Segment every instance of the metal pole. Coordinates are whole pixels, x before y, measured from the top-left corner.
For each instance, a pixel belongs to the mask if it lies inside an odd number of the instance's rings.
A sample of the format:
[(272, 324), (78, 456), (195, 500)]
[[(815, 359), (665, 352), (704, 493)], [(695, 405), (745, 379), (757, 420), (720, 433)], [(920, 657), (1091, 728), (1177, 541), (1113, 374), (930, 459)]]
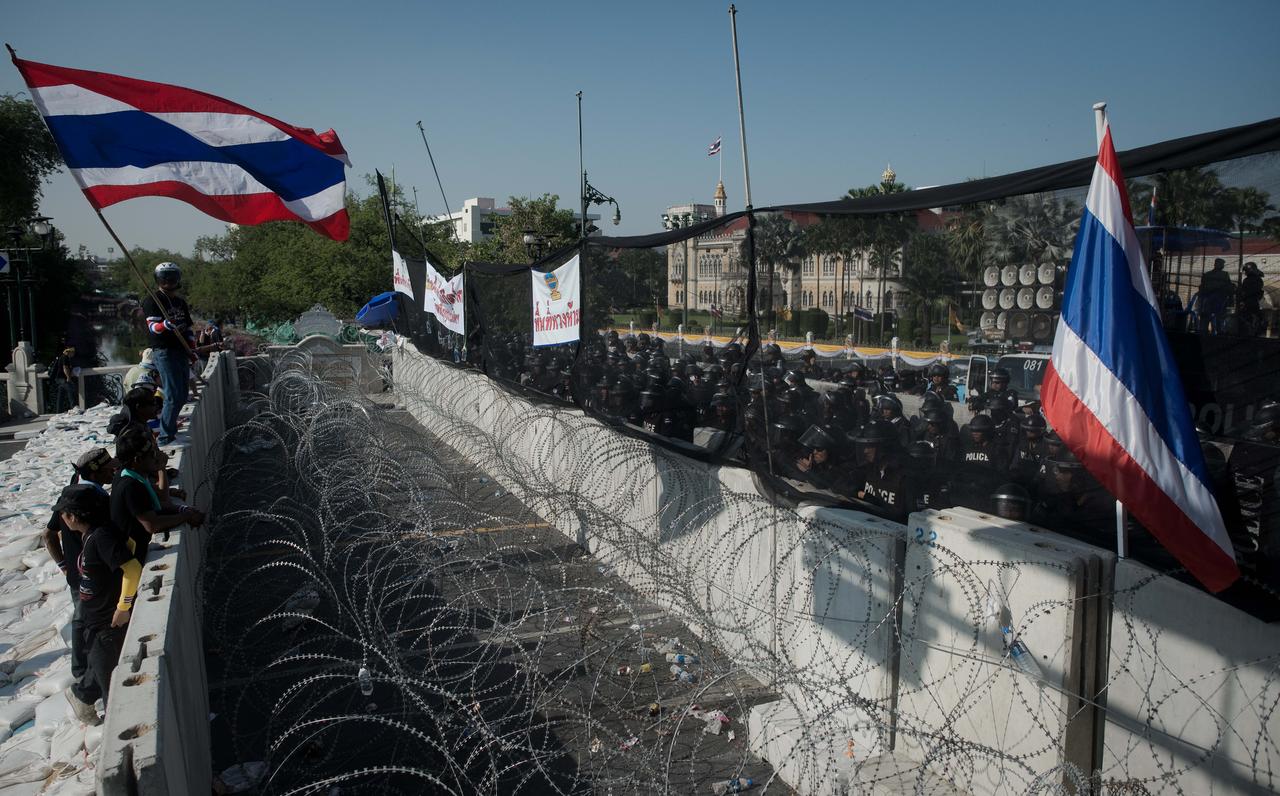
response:
[[(421, 119), (417, 124), (431, 163), (444, 204), (445, 214), (449, 221), (455, 240), (459, 240), (456, 226), (453, 222), (451, 216), (451, 207), (447, 200), (439, 174), (425, 134)], [(415, 203), (416, 201), (416, 188), (415, 190)]]
[(735, 78), (737, 93), (740, 133), (740, 138), (744, 175), (744, 185), (746, 205), (745, 209), (749, 212), (752, 208), (751, 187), (749, 173), (748, 154), (745, 131), (744, 111), (736, 23), (736, 8), (732, 3), (729, 7), (731, 24), (735, 71)]
[(27, 274), (26, 286), (28, 305), (28, 321), (30, 324), (30, 340), (33, 352), (38, 352), (37, 332), (36, 317), (34, 309), (34, 292), (31, 285), (30, 272), (30, 249), (26, 250), (25, 258), (28, 273)]
[[(740, 139), (744, 176), (745, 208), (749, 215), (748, 224), (751, 224), (750, 214), (753, 208), (749, 171), (748, 151), (746, 142), (745, 125), (736, 24), (736, 7), (731, 3), (728, 10), (730, 15), (739, 117)], [(777, 665), (778, 641), (779, 636), (777, 595), (778, 589), (778, 565), (777, 510), (775, 504), (771, 526), (771, 551), (770, 555), (771, 589), (770, 609), (772, 617), (771, 650), (772, 680), (775, 684), (778, 678)], [(767, 453), (771, 474), (773, 468), (771, 448)], [(762, 386), (764, 377), (762, 367), (761, 372)], [(765, 418), (766, 426), (768, 421), (766, 412)], [(749, 226), (748, 235), (752, 234)]]
[[(1128, 558), (1127, 512), (1124, 504), (1119, 500), (1115, 500), (1115, 509), (1116, 553), (1119, 558)], [(1095, 129), (1097, 145), (1100, 149), (1107, 130), (1106, 102), (1098, 102), (1093, 105), (1095, 116)]]
[(581, 212), (580, 235), (584, 240), (587, 236), (587, 228), (586, 217), (587, 211), (586, 188), (586, 174), (584, 165), (583, 146), (582, 101), (582, 90), (576, 91), (577, 103), (578, 133), (579, 165), (580, 193), (580, 208)]

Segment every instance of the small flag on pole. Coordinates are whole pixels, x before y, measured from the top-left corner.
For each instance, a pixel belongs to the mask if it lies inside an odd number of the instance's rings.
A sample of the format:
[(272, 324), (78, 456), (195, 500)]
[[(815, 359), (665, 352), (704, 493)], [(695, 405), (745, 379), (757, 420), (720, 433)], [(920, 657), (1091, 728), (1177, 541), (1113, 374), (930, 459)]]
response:
[(296, 127), (219, 97), (196, 90), (98, 72), (52, 66), (12, 57), (74, 178), (95, 211), (138, 196), (161, 196), (179, 199), (220, 220), (248, 226), (284, 219), (303, 222), (324, 236), (341, 241), (349, 237), (349, 221), (345, 206), (345, 166), (350, 164), (336, 133)]
[(1153, 185), (1148, 212), (1148, 226), (1155, 226), (1156, 221), (1158, 185)]
[(949, 321), (958, 332), (962, 333), (966, 333), (966, 328), (959, 318), (956, 311), (955, 305), (951, 304), (949, 307)]
[(1074, 455), (1198, 580), (1215, 593), (1227, 587), (1239, 577), (1234, 554), (1216, 499), (1176, 366), (1161, 323), (1161, 316), (1134, 228), (1125, 185), (1109, 127), (1104, 120), (1098, 157), (1066, 281), (1060, 321), (1042, 388), (1044, 415)]
[(717, 319), (723, 319), (723, 309), (718, 307), (714, 304), (711, 304), (709, 310), (711, 316)]
[(870, 321), (874, 320), (874, 316), (870, 309), (862, 307), (854, 307), (852, 313), (857, 320)]
[(708, 157), (718, 155), (721, 150), (721, 143), (722, 137), (718, 137), (710, 146), (707, 153)]

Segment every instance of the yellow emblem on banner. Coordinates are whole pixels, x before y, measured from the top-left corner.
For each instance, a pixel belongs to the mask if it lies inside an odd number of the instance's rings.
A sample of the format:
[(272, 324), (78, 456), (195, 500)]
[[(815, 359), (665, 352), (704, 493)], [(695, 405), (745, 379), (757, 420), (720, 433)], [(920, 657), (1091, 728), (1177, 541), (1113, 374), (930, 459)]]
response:
[(550, 297), (552, 301), (556, 301), (560, 300), (562, 296), (558, 289), (558, 279), (554, 272), (548, 272), (542, 275), (545, 282), (550, 291)]

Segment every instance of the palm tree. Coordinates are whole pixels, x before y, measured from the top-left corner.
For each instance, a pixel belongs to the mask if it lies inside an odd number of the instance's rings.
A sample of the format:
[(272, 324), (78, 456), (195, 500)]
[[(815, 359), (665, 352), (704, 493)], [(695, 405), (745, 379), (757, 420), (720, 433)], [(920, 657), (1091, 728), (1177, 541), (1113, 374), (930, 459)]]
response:
[[(865, 240), (872, 250), (868, 265), (877, 272), (878, 290), (878, 308), (881, 315), (879, 342), (883, 343), (885, 328), (884, 297), (886, 273), (901, 262), (900, 249), (917, 226), (914, 214), (906, 212), (889, 212), (861, 219), (866, 231)], [(846, 197), (852, 199), (904, 192), (910, 189), (898, 180), (890, 169), (886, 169), (883, 180), (879, 184), (848, 190)]]
[(798, 267), (799, 259), (804, 252), (800, 229), (796, 222), (780, 213), (769, 213), (758, 216), (754, 232), (755, 260), (769, 266), (767, 291), (768, 299), (769, 324), (771, 328), (776, 327), (775, 306), (773, 291), (775, 270), (781, 265), (790, 276)]
[(932, 346), (932, 310), (940, 298), (945, 296), (952, 290), (956, 272), (951, 264), (947, 236), (939, 233), (915, 232), (903, 248), (903, 267), (899, 281), (910, 297), (912, 312), (923, 314), (925, 338), (928, 346)]
[(1048, 193), (1012, 196), (988, 208), (984, 223), (988, 248), (994, 261), (1006, 264), (1038, 263), (1047, 261), (1060, 262), (1070, 257), (1080, 220), (1080, 210), (1074, 202)]

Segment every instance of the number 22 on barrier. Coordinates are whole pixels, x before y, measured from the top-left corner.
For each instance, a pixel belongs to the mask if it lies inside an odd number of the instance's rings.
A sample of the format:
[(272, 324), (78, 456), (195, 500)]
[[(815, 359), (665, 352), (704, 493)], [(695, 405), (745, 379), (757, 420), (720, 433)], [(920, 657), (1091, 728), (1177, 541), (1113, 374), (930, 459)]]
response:
[(937, 539), (937, 531), (930, 529), (927, 533), (926, 539), (926, 530), (922, 527), (915, 528), (915, 540), (919, 543), (932, 547), (936, 547), (935, 543)]

